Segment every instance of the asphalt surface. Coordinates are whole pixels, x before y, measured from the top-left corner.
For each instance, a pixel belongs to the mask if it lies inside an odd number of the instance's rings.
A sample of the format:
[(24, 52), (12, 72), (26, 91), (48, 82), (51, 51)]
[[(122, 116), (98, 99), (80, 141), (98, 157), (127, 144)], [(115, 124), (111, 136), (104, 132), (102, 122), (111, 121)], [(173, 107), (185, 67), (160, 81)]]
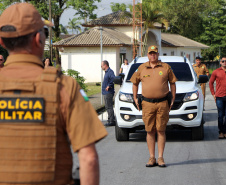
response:
[[(144, 132), (130, 134), (130, 141), (126, 142), (117, 142), (115, 139), (114, 127), (108, 127), (106, 128), (109, 134), (106, 138), (97, 144), (97, 148), (99, 155), (101, 175), (101, 185), (183, 185), (226, 185), (226, 139), (222, 140), (218, 140), (217, 116), (217, 112), (215, 103), (207, 86), (206, 108), (205, 106), (204, 117), (206, 122), (204, 128), (205, 133), (203, 141), (191, 141), (191, 133), (188, 131), (167, 131), (167, 139), (164, 157), (167, 167), (163, 168), (156, 167), (150, 168), (146, 168), (145, 165), (149, 159), (149, 155), (146, 143), (146, 133)], [(157, 153), (157, 147), (156, 149), (156, 155)], [(75, 156), (74, 159), (76, 161)]]

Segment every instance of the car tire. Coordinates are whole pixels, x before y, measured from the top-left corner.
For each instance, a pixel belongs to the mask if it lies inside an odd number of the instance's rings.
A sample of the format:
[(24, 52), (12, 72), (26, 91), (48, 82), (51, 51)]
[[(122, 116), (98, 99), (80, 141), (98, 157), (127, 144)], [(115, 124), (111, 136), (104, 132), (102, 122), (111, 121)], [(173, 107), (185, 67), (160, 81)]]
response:
[(201, 124), (201, 125), (197, 127), (193, 127), (192, 130), (192, 140), (203, 140), (204, 138), (204, 127), (203, 122), (204, 124), (203, 118)]
[(129, 139), (129, 129), (125, 128), (120, 128), (116, 122), (115, 131), (115, 136), (117, 141), (128, 141)]

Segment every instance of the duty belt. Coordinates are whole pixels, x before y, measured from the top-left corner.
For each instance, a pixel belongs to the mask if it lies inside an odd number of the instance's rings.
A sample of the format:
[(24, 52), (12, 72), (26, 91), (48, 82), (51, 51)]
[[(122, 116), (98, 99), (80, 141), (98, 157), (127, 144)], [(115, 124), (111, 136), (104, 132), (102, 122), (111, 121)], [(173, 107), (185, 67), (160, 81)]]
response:
[(145, 102), (146, 101), (152, 103), (156, 103), (164, 101), (168, 99), (167, 96), (159, 99), (155, 99), (145, 98), (143, 95), (142, 98)]

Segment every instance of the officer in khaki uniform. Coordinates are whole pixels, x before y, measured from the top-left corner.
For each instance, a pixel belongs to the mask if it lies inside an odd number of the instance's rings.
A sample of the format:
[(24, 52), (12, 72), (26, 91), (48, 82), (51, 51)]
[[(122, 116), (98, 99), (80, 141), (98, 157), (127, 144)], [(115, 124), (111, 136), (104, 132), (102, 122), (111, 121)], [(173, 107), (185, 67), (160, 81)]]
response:
[[(193, 64), (193, 69), (194, 69), (196, 73), (198, 78), (199, 78), (199, 75), (205, 75), (209, 76), (209, 72), (206, 66), (206, 65), (201, 63), (201, 59), (200, 57), (196, 57), (196, 62), (197, 63)], [(205, 101), (205, 98), (206, 84), (204, 83), (202, 83), (200, 84), (204, 98)]]
[(95, 143), (105, 137), (107, 133), (103, 125), (98, 118), (87, 97), (84, 92), (73, 78), (62, 75), (53, 67), (44, 68), (43, 64), (41, 60), (43, 56), (46, 36), (45, 33), (44, 25), (51, 26), (50, 21), (43, 21), (39, 13), (31, 4), (25, 3), (17, 3), (7, 8), (0, 17), (0, 44), (6, 48), (9, 52), (9, 56), (6, 61), (5, 66), (0, 71), (0, 185), (61, 185), (72, 184), (72, 156), (70, 146), (71, 144), (73, 152), (78, 152), (81, 184), (99, 185), (99, 167), (98, 156), (95, 147)]
[[(156, 131), (158, 136), (158, 161), (157, 163), (159, 167), (166, 167), (163, 157), (163, 155), (165, 144), (165, 131), (167, 123), (169, 119), (169, 112), (172, 106), (175, 99), (176, 89), (175, 81), (177, 80), (170, 66), (169, 65), (158, 60), (158, 47), (153, 45), (148, 48), (148, 54), (147, 54), (149, 61), (139, 66), (138, 70), (134, 73), (130, 80), (133, 84), (133, 92), (134, 100), (139, 110), (139, 106), (137, 96), (138, 86), (141, 81), (142, 83), (142, 93), (143, 99), (142, 103), (143, 119), (147, 133), (147, 143), (150, 155), (149, 160), (145, 167), (152, 167), (156, 165), (155, 152), (155, 137)], [(171, 105), (168, 105), (168, 96), (169, 92), (168, 81), (170, 84), (171, 92), (172, 94)]]

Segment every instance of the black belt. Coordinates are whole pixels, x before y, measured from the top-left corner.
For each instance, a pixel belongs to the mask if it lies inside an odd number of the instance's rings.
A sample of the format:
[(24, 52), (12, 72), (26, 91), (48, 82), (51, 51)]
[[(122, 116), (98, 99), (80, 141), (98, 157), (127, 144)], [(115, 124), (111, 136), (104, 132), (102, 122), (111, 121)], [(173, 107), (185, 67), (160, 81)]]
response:
[(146, 98), (142, 96), (142, 99), (145, 101), (153, 103), (156, 103), (164, 101), (168, 99), (167, 96), (159, 99), (154, 99)]

